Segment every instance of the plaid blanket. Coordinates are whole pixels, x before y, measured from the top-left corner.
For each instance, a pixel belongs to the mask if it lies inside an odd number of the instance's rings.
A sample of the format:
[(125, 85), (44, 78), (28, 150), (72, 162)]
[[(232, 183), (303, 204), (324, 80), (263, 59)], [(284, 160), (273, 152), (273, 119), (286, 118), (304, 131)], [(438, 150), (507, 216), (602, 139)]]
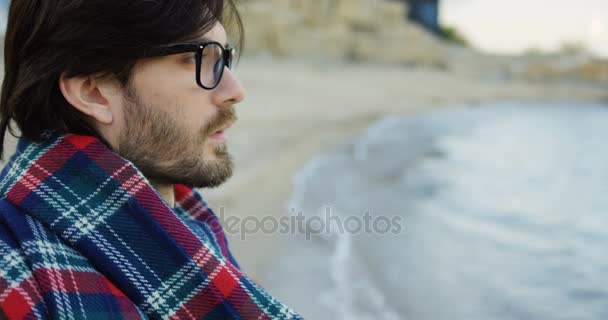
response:
[(183, 185), (175, 185), (176, 203), (174, 209), (168, 206), (137, 168), (130, 162), (119, 156), (94, 137), (72, 135), (60, 136), (47, 133), (45, 143), (34, 143), (21, 138), (16, 151), (0, 174), (0, 306), (10, 319), (302, 319), (295, 312), (279, 302), (242, 272), (230, 252), (218, 219), (197, 192)]

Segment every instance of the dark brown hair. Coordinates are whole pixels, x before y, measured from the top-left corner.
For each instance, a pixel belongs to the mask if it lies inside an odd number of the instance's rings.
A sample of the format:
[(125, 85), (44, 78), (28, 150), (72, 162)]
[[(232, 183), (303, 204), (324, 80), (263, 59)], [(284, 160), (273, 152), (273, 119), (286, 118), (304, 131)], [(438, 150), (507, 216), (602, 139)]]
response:
[(4, 51), (5, 74), (0, 99), (0, 158), (3, 157), (4, 145), (3, 141), (7, 130), (16, 137), (10, 120), (17, 124), (22, 136), (33, 141), (40, 141), (45, 131), (52, 130), (59, 134), (72, 133), (90, 135), (103, 139), (82, 113), (68, 103), (60, 92), (58, 81), (63, 72), (68, 77), (87, 75), (114, 76), (124, 85), (128, 82), (131, 72), (137, 61), (144, 56), (147, 48), (170, 43), (198, 38), (212, 28), (215, 23), (229, 17), (235, 22), (241, 48), (243, 27), (233, 0), (12, 0), (9, 9)]

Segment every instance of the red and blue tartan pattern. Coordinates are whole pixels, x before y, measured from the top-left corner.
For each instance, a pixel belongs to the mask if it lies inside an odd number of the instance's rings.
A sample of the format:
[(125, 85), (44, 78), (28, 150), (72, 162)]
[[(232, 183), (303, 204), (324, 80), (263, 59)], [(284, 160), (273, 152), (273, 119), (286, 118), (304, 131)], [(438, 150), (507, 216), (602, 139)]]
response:
[(243, 273), (230, 252), (225, 236), (217, 218), (197, 191), (183, 185), (175, 185), (176, 207), (170, 208), (141, 173), (132, 163), (116, 154), (94, 137), (73, 135), (59, 136), (48, 132), (44, 143), (34, 143), (22, 138), (15, 152), (0, 175), (0, 305), (10, 319), (302, 319), (295, 312), (278, 301)]

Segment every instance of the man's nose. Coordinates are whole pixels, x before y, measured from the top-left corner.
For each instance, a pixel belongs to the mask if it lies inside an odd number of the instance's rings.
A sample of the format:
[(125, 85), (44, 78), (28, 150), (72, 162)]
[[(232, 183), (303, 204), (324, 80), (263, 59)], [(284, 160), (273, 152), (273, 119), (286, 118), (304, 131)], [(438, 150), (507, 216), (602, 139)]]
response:
[(214, 101), (217, 106), (227, 106), (239, 103), (243, 101), (245, 97), (245, 90), (238, 79), (236, 77), (232, 70), (225, 67), (224, 73), (220, 82), (215, 90), (214, 99), (217, 101)]

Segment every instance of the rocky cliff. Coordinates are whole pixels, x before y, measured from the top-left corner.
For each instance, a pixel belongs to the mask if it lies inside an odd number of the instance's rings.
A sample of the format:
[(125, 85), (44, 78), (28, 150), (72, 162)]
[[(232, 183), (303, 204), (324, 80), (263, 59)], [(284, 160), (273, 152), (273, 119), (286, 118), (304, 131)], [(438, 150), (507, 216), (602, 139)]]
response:
[(401, 1), (379, 0), (250, 0), (241, 2), (240, 6), (246, 26), (246, 54), (269, 53), (280, 56), (314, 58), (323, 59), (332, 58), (374, 62), (441, 66), (447, 64), (447, 51), (440, 41), (419, 27), (406, 21), (406, 7)]

